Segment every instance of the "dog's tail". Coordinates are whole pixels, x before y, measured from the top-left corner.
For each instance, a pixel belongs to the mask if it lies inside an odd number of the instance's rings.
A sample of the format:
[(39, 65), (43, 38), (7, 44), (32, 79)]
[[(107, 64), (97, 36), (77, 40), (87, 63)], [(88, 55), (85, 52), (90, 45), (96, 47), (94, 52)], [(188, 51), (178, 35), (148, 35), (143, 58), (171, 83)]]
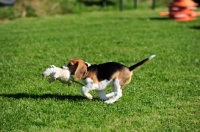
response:
[(129, 67), (129, 70), (132, 71), (138, 67), (142, 65), (156, 56), (157, 55), (152, 55), (147, 58), (141, 61), (134, 65)]

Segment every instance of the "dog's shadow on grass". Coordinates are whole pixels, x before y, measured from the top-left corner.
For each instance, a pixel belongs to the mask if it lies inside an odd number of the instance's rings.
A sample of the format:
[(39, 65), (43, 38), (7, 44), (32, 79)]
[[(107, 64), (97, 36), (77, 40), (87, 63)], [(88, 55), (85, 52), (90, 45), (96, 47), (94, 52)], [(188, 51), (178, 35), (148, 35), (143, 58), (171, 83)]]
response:
[[(36, 94), (20, 93), (16, 93), (14, 94), (0, 94), (1, 97), (12, 98), (17, 99), (21, 99), (25, 98), (30, 99), (48, 99), (63, 100), (78, 101), (85, 100), (89, 100), (84, 97), (80, 95), (62, 95), (57, 93), (53, 94), (48, 93), (46, 94)], [(93, 100), (99, 100), (95, 98), (94, 98)]]
[(200, 30), (200, 26), (191, 26), (190, 28), (192, 29), (199, 30)]

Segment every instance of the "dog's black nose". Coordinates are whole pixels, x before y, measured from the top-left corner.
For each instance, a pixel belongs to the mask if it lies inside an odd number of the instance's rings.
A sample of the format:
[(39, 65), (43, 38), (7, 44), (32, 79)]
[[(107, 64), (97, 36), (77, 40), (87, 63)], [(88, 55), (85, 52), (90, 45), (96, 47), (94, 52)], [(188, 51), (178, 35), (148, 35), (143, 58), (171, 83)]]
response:
[(62, 69), (63, 69), (63, 66), (59, 67)]

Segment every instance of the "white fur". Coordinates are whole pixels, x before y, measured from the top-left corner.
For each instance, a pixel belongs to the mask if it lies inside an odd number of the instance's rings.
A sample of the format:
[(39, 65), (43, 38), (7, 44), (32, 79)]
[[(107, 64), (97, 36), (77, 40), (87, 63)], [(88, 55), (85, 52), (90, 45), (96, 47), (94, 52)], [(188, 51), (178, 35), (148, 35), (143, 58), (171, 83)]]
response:
[[(84, 81), (86, 85), (82, 87), (82, 91), (81, 91), (83, 95), (89, 99), (92, 99), (93, 97), (89, 92), (93, 90), (95, 90), (102, 100), (105, 100), (105, 103), (109, 103), (108, 104), (112, 103), (116, 101), (122, 96), (122, 92), (121, 88), (119, 84), (119, 80), (118, 79), (110, 80), (104, 80), (102, 81), (98, 84), (93, 83), (93, 80), (90, 78), (86, 78), (86, 79), (82, 81)], [(111, 85), (109, 84), (113, 84), (113, 92), (109, 93), (110, 94), (105, 94), (105, 91), (104, 91), (108, 85)]]
[(91, 65), (91, 64), (87, 62), (85, 62), (89, 68)]
[(157, 55), (152, 55), (148, 57), (148, 60), (150, 60), (156, 56)]
[(105, 101), (105, 103), (109, 104), (113, 103), (119, 99), (121, 96), (122, 98), (122, 91), (121, 87), (119, 83), (119, 80), (117, 79), (115, 79), (113, 83), (113, 92), (110, 94), (113, 94), (113, 97), (112, 95), (110, 99)]
[(70, 75), (71, 75), (70, 71), (67, 69), (62, 69), (53, 65), (49, 65), (51, 66), (45, 70), (42, 74), (42, 75), (44, 78), (48, 76), (50, 76), (49, 82), (51, 83), (52, 82), (56, 80), (56, 79), (63, 83), (69, 84), (68, 85), (68, 86), (70, 85), (70, 81), (71, 79)]

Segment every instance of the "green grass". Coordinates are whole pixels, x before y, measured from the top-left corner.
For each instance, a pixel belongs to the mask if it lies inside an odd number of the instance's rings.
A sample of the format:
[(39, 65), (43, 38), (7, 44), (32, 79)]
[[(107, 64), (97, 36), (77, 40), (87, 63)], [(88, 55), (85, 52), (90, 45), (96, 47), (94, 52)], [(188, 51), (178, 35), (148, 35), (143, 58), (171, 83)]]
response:
[[(64, 131), (128, 131), (200, 131), (200, 63), (200, 17), (195, 21), (182, 23), (165, 19), (160, 19), (159, 12), (168, 9), (156, 10), (135, 10), (120, 12), (102, 12), (84, 13), (77, 15), (71, 15), (40, 18), (19, 19), (1, 24), (0, 25), (0, 81), (0, 131), (18, 132), (25, 131), (53, 131)], [(51, 64), (58, 66), (66, 64), (70, 58), (81, 57), (86, 61), (92, 63), (101, 63), (111, 61), (119, 62), (129, 66), (147, 57), (152, 54), (158, 55), (154, 59), (136, 70), (135, 71), (131, 83), (125, 86), (122, 97), (116, 103), (109, 105), (105, 104), (99, 98), (95, 92), (91, 92), (94, 96), (93, 100), (86, 99), (80, 94), (81, 86), (74, 84), (70, 87), (62, 84), (57, 81), (51, 84), (48, 83), (47, 79), (42, 80), (41, 73)], [(111, 91), (112, 87), (108, 87), (107, 92)]]

